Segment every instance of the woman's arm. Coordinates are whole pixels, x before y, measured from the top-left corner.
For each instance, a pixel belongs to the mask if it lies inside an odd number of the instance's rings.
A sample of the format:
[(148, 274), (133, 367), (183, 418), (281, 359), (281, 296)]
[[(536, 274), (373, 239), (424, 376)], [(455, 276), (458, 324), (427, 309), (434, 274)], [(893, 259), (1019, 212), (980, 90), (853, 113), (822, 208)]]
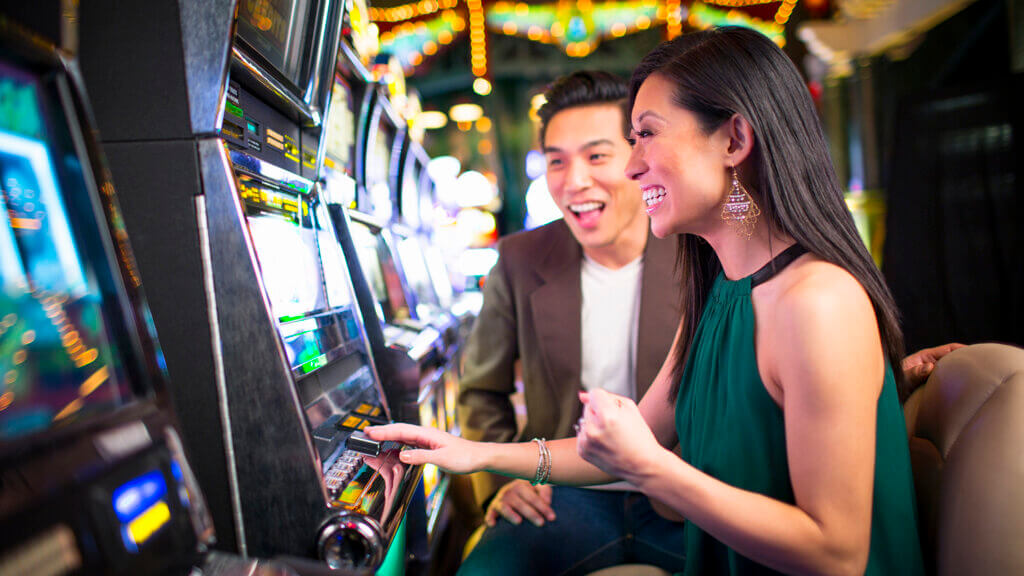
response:
[[(796, 503), (792, 505), (729, 485), (697, 470), (680, 459), (664, 457), (649, 446), (654, 442), (630, 432), (632, 417), (627, 406), (619, 406), (611, 395), (592, 395), (581, 440), (584, 457), (609, 471), (615, 470), (650, 496), (666, 503), (737, 552), (783, 572), (845, 574), (862, 573), (866, 565), (870, 539), (877, 401), (883, 380), (883, 358), (873, 310), (864, 290), (843, 270), (814, 261), (814, 269), (782, 294), (759, 305), (755, 297), (759, 364), (769, 388), (775, 387), (784, 413), (790, 474)], [(631, 453), (643, 455), (641, 463), (626, 457)]]
[[(407, 424), (393, 424), (365, 428), (366, 435), (377, 441), (396, 441), (416, 448), (401, 451), (400, 458), (405, 463), (415, 465), (431, 463), (446, 471), (461, 474), (485, 471), (530, 480), (535, 478), (539, 463), (539, 448), (536, 442), (510, 443), (489, 443), (469, 441), (449, 434), (440, 430)], [(552, 457), (552, 468), (548, 482), (553, 484), (582, 485), (602, 484), (617, 480), (584, 460), (577, 454), (575, 437), (545, 442)]]
[[(404, 450), (400, 455), (403, 462), (414, 465), (432, 463), (450, 472), (458, 473), (491, 472), (532, 481), (535, 477), (539, 460), (539, 448), (535, 442), (517, 443), (493, 443), (473, 442), (453, 436), (439, 430), (404, 424), (367, 427), (366, 433), (375, 440), (400, 442), (417, 448)], [(671, 380), (672, 356), (666, 359), (655, 380), (637, 409), (636, 405), (627, 399), (620, 399), (633, 407), (640, 421), (634, 421), (634, 428), (656, 438), (654, 449), (658, 448), (657, 443), (674, 448), (677, 441), (674, 420), (674, 405), (668, 401)], [(552, 457), (552, 468), (549, 483), (565, 485), (590, 485), (608, 483), (619, 479), (583, 459), (579, 454), (575, 438), (548, 441), (547, 445)], [(581, 399), (586, 403), (590, 396), (581, 392)], [(681, 326), (676, 335), (678, 339)]]

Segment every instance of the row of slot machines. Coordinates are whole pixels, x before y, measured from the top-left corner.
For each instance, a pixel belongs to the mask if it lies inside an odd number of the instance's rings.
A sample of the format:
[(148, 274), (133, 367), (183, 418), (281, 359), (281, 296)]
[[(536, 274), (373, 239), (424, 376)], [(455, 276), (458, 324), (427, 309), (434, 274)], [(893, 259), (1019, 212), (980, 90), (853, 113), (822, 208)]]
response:
[[(0, 523), (8, 530), (25, 525), (24, 536), (0, 542), (0, 573), (186, 573), (203, 564), (209, 573), (316, 573), (308, 558), (355, 573), (379, 568), (389, 554), (428, 555), (445, 521), (447, 480), (439, 471), (401, 464), (398, 446), (370, 442), (359, 432), (368, 425), (404, 420), (453, 430), (459, 348), (473, 312), (452, 288), (430, 232), (433, 192), (422, 148), (409, 140), (382, 87), (374, 83), (347, 41), (348, 5), (336, 0), (164, 0), (142, 3), (97, 0), (81, 4), (76, 23), (80, 69), (55, 50), (45, 71), (5, 47), (0, 65), (0, 166), (5, 207), (0, 250), (4, 290), (0, 312), (0, 357), (6, 380), (0, 401)], [(83, 83), (92, 105), (77, 95)]]

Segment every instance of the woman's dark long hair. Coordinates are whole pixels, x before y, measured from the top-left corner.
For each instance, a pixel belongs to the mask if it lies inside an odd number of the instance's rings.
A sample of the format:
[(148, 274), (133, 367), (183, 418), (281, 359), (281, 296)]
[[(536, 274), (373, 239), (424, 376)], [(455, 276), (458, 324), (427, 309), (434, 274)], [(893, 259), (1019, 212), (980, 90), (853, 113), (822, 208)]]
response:
[[(697, 116), (704, 133), (712, 133), (735, 114), (743, 116), (753, 128), (755, 144), (751, 153), (755, 183), (752, 191), (769, 226), (791, 237), (815, 255), (850, 272), (865, 289), (873, 305), (884, 352), (893, 369), (902, 396), (904, 384), (901, 363), (904, 352), (898, 311), (889, 289), (861, 239), (845, 203), (809, 93), (797, 69), (787, 56), (765, 36), (745, 28), (725, 27), (683, 35), (658, 46), (643, 59), (633, 73), (630, 84), (630, 111), (642, 83), (654, 73), (675, 84), (674, 102)], [(684, 330), (673, 353), (673, 384), (670, 401), (677, 396), (688, 355), (711, 285), (721, 266), (710, 246), (699, 237), (683, 233), (679, 238), (679, 263), (682, 269)]]

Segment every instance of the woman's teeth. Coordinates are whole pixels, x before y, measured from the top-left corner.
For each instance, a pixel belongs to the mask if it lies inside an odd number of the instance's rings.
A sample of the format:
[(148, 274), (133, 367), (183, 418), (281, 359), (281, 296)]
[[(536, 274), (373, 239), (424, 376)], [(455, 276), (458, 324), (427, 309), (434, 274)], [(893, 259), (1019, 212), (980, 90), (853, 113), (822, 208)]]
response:
[(660, 187), (654, 187), (645, 190), (643, 193), (643, 199), (646, 205), (650, 207), (660, 203), (666, 195), (665, 189)]

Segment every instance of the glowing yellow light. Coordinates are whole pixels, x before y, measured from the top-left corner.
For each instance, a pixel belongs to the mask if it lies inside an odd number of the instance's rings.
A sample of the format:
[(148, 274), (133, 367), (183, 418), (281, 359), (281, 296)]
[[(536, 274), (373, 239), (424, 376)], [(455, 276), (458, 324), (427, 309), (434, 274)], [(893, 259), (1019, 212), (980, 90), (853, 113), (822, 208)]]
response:
[(87, 396), (93, 392), (109, 378), (109, 370), (105, 365), (87, 378), (81, 385), (79, 391), (79, 395), (83, 397)]
[(491, 130), (492, 126), (491, 120), (488, 117), (484, 116), (476, 121), (476, 128), (478, 132), (483, 133), (487, 133)]
[(530, 26), (527, 33), (529, 39), (536, 41), (540, 39), (543, 35), (543, 31), (537, 26)]
[(77, 367), (81, 368), (96, 360), (98, 353), (96, 349), (91, 349), (79, 355), (74, 358), (74, 362)]
[(615, 37), (620, 37), (624, 36), (626, 32), (626, 27), (624, 23), (618, 22), (613, 25), (610, 30), (612, 35)]
[(12, 403), (14, 399), (14, 394), (11, 390), (0, 395), (0, 411), (4, 410), (9, 407)]
[(438, 129), (443, 127), (447, 124), (448, 118), (443, 112), (434, 110), (432, 111), (421, 111), (414, 119), (414, 124), (425, 129)]
[(471, 44), (470, 48), (471, 56), (473, 61), (472, 68), (474, 75), (479, 76), (486, 74), (486, 49), (484, 29), (484, 17), (483, 13), (482, 0), (466, 0), (467, 8), (470, 15), (470, 34)]
[(529, 6), (523, 2), (518, 2), (515, 7), (515, 12), (517, 16), (523, 17), (528, 15), (529, 11)]
[(447, 30), (442, 30), (438, 36), (438, 40), (441, 44), (446, 45), (452, 42), (453, 36), (451, 32)]
[(438, 47), (437, 43), (430, 41), (426, 41), (423, 46), (423, 53), (426, 55), (433, 55), (437, 53)]
[(474, 92), (482, 96), (485, 96), (491, 93), (492, 88), (491, 84), (487, 79), (478, 77), (474, 80), (473, 84), (473, 88)]
[(460, 123), (470, 123), (474, 122), (483, 116), (483, 110), (479, 105), (471, 103), (464, 103), (453, 105), (449, 112), (449, 117), (454, 121)]
[(493, 149), (493, 146), (490, 140), (485, 139), (480, 141), (477, 146), (478, 152), (482, 155), (487, 155), (491, 153)]
[(650, 18), (646, 16), (641, 16), (637, 18), (636, 23), (637, 28), (641, 30), (645, 30), (649, 28), (651, 24)]
[(518, 29), (516, 22), (508, 21), (503, 24), (503, 32), (507, 35), (512, 35), (516, 33)]
[(128, 531), (133, 541), (137, 544), (141, 544), (148, 540), (151, 536), (163, 526), (169, 522), (170, 518), (170, 512), (166, 503), (161, 500), (148, 509), (128, 525)]
[(418, 52), (412, 52), (409, 57), (410, 62), (413, 66), (417, 66), (421, 64), (423, 60), (422, 55)]
[(54, 417), (54, 421), (58, 421), (63, 419), (67, 417), (81, 409), (83, 402), (82, 398), (79, 398), (71, 402)]
[(531, 110), (539, 110), (547, 101), (545, 95), (542, 93), (534, 95), (531, 99)]
[(560, 22), (556, 22), (552, 24), (550, 31), (552, 36), (558, 38), (562, 37), (564, 34), (564, 26)]
[(465, 132), (469, 130), (472, 126), (472, 122), (457, 122), (457, 126), (459, 130)]

